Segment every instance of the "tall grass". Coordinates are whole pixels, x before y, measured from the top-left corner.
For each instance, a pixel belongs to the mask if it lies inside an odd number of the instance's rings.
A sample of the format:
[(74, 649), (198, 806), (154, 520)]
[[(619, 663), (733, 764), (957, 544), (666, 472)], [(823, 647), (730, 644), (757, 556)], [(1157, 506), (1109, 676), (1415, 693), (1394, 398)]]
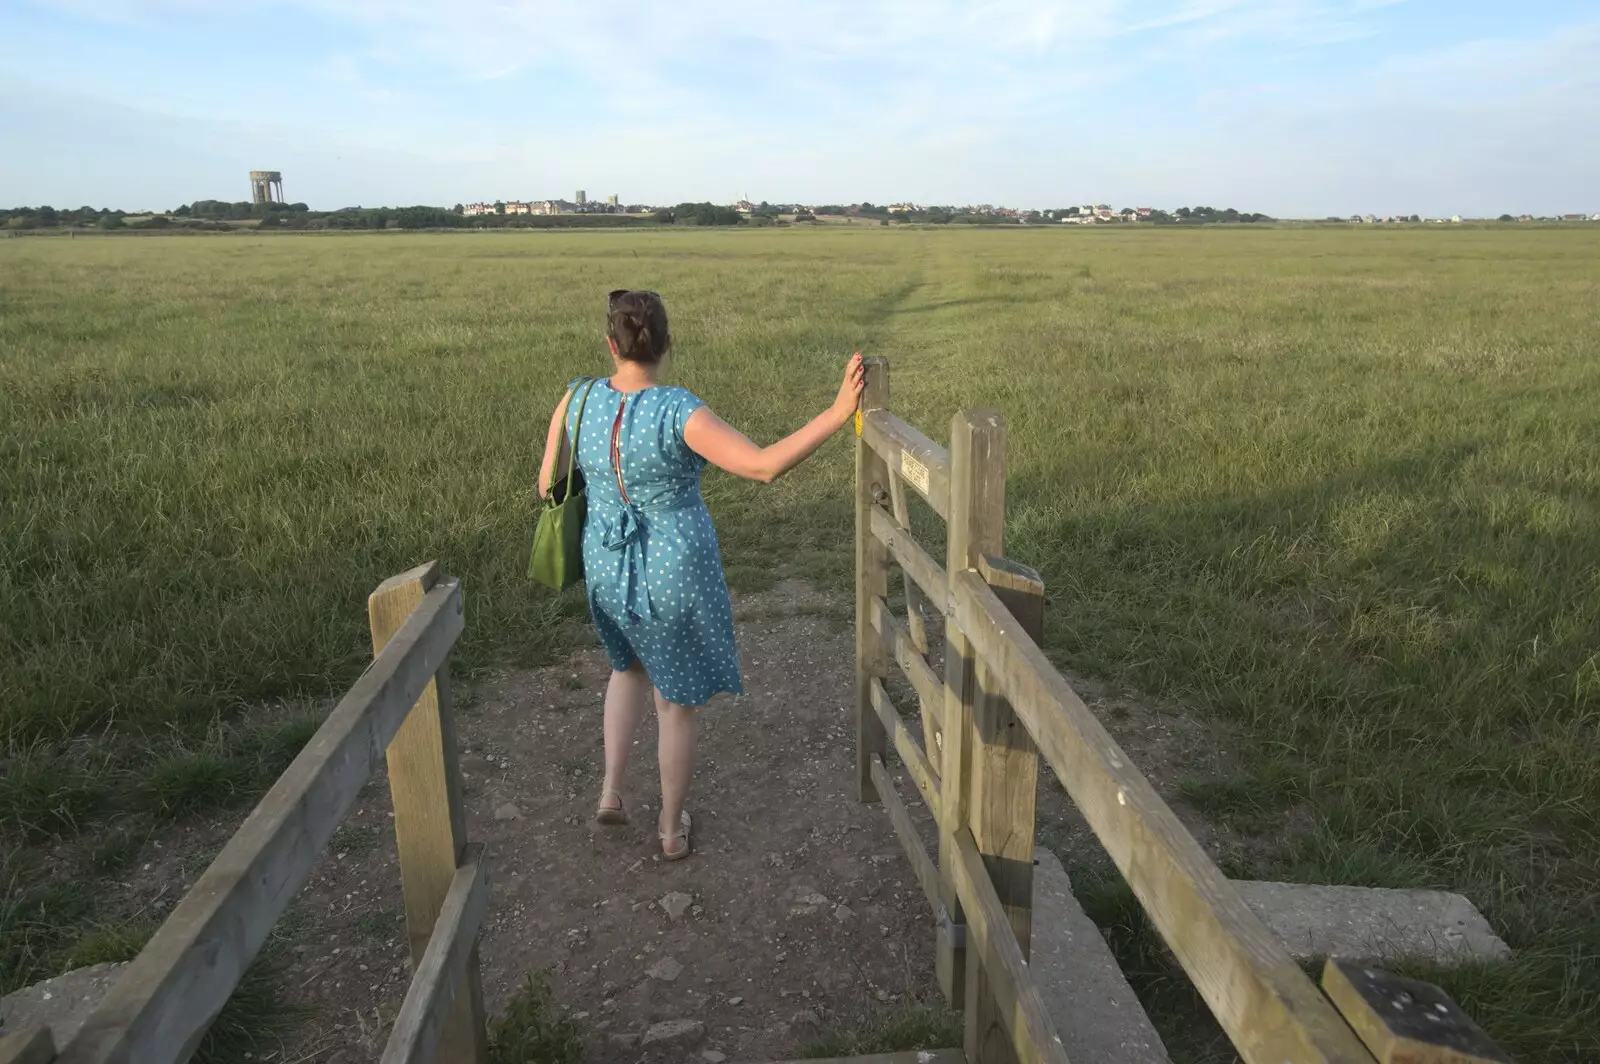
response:
[[(601, 367), (600, 302), (609, 287), (650, 286), (666, 294), (678, 343), (672, 375), (754, 436), (769, 439), (799, 424), (830, 398), (842, 357), (859, 345), (892, 358), (894, 406), (938, 438), (957, 406), (997, 406), (1010, 421), (1009, 552), (1041, 569), (1052, 592), (1047, 647), (1060, 663), (1230, 717), (1251, 739), (1247, 773), (1229, 787), (1304, 803), (1313, 825), (1264, 876), (1461, 889), (1482, 907), (1519, 955), (1497, 978), (1441, 977), (1522, 1060), (1585, 1060), (1600, 1054), (1600, 728), (1600, 231), (820, 231), (13, 241), (0, 245), (0, 717), (15, 752), (105, 726), (207, 730), (218, 712), (342, 689), (366, 660), (362, 598), (382, 578), (432, 556), (463, 577), (469, 598), (462, 664), (541, 661), (562, 648), (580, 600), (542, 595), (523, 579), (542, 426), (566, 379)], [(842, 587), (850, 580), (848, 467), (843, 440), (772, 489), (711, 475), (706, 486), (735, 583), (756, 583), (783, 565)], [(104, 813), (92, 785), (60, 802), (69, 825)]]

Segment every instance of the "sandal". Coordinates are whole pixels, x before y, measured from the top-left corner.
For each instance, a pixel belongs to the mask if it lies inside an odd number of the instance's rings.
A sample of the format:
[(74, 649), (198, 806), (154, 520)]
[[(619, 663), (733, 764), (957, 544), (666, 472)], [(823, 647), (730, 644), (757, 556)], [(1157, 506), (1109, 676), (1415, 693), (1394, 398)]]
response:
[[(692, 821), (689, 813), (685, 810), (680, 813), (680, 829), (674, 833), (660, 832), (659, 837), (662, 847), (662, 859), (668, 861), (675, 861), (683, 859), (690, 855), (692, 849), (691, 838)], [(678, 848), (671, 850), (667, 848), (668, 842), (676, 842), (680, 844)]]
[[(619, 826), (628, 824), (629, 820), (619, 791), (604, 790), (595, 817), (597, 823), (608, 826)], [(607, 797), (616, 796), (618, 803), (615, 808), (607, 806), (605, 802)]]

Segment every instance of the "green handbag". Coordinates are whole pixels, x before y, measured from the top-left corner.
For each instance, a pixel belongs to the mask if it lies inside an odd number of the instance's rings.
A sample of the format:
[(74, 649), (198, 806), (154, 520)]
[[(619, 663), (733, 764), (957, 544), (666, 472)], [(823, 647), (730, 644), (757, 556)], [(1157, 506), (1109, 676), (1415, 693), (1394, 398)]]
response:
[(575, 461), (585, 405), (597, 379), (591, 378), (583, 392), (574, 433), (569, 448), (569, 460), (565, 477), (552, 483), (550, 493), (544, 499), (535, 529), (528, 568), (529, 578), (554, 590), (564, 590), (583, 579), (582, 534), (587, 502), (583, 474), (576, 468)]

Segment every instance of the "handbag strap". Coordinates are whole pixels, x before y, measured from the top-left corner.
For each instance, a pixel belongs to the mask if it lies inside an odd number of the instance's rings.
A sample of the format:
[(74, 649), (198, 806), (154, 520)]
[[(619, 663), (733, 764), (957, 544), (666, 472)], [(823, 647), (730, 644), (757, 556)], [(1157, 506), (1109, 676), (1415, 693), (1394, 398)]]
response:
[(569, 447), (569, 459), (566, 477), (569, 493), (575, 466), (575, 462), (579, 439), (581, 438), (581, 428), (582, 420), (587, 401), (590, 393), (597, 382), (598, 378), (588, 378), (588, 386), (584, 390), (580, 403), (577, 420)]
[(619, 493), (625, 505), (631, 505), (631, 501), (625, 489), (620, 468), (620, 451), (619, 440), (623, 414), (626, 402), (626, 393), (620, 399), (617, 413), (613, 423), (611, 436), (610, 455)]

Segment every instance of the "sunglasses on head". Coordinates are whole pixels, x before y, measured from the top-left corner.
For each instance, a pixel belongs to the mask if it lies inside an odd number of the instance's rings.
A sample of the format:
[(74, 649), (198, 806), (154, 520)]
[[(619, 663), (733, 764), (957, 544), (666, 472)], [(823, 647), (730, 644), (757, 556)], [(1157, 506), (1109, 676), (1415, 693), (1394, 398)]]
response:
[(608, 295), (608, 310), (614, 310), (618, 300), (622, 297), (630, 294), (647, 297), (659, 301), (660, 295), (654, 291), (642, 290), (619, 289), (611, 291)]

